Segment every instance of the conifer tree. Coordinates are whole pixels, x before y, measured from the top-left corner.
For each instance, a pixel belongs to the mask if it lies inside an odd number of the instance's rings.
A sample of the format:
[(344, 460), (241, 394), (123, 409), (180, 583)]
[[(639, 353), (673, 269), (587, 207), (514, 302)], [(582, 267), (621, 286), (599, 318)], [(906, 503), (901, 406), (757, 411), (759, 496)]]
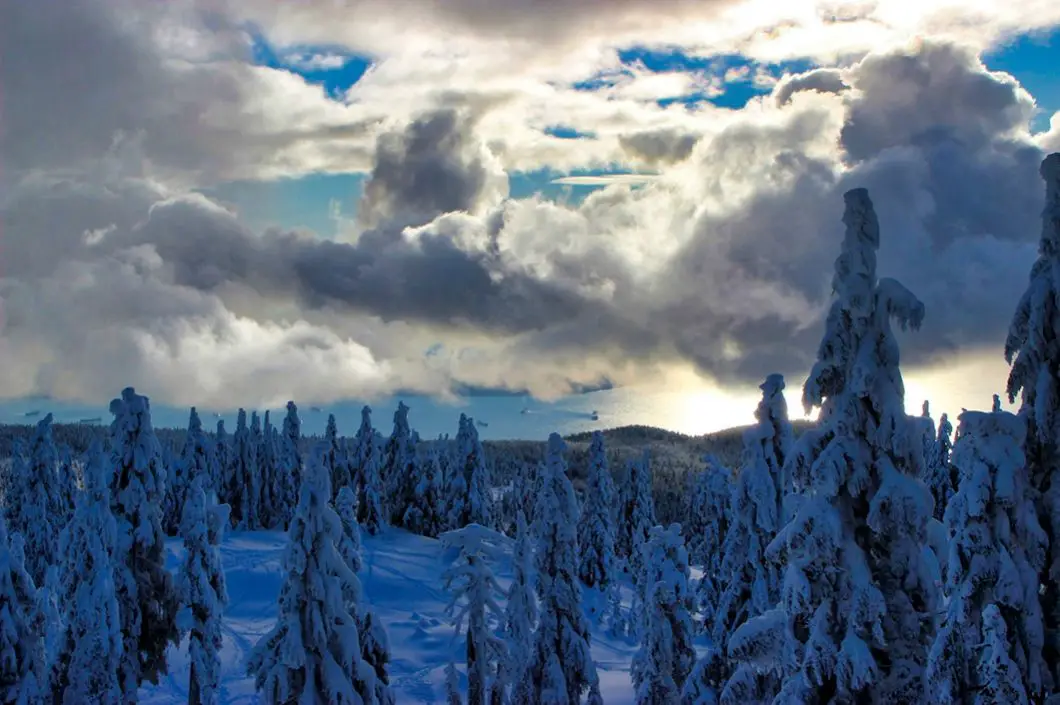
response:
[(499, 544), (504, 543), (504, 537), (491, 529), (477, 524), (471, 524), (466, 527), (444, 533), (439, 537), (444, 547), (458, 554), (443, 576), (445, 587), (452, 594), (446, 612), (453, 619), (457, 637), (466, 628), (466, 658), (468, 682), (467, 705), (486, 705), (492, 692), (503, 696), (505, 689), (502, 667), (506, 660), (505, 643), (493, 635), (496, 627), (503, 624), (503, 614), (497, 599), (502, 594), (489, 563), (500, 559)]
[(362, 409), (362, 421), (356, 437), (355, 451), (351, 460), (354, 469), (358, 495), (357, 516), (358, 524), (370, 535), (375, 535), (380, 532), (385, 519), (382, 497), (382, 479), (380, 475), (380, 459), (375, 441), (375, 433), (371, 423), (371, 408), (365, 405)]
[(325, 464), (331, 475), (332, 489), (336, 497), (341, 489), (348, 484), (347, 469), (340, 446), (336, 420), (334, 415), (329, 413), (324, 436), (324, 441), (326, 445)]
[(846, 233), (833, 280), (834, 296), (817, 360), (804, 389), (804, 407), (821, 406), (819, 424), (799, 437), (789, 461), (793, 481), (803, 494), (797, 512), (766, 551), (768, 556), (785, 561), (781, 606), (748, 621), (729, 639), (729, 657), (777, 672), (781, 679), (779, 702), (923, 702), (923, 672), (933, 634), (940, 578), (937, 557), (926, 547), (931, 495), (921, 480), (924, 450), (911, 419), (906, 415), (898, 349), (890, 320), (918, 329), (924, 314), (923, 305), (897, 281), (875, 278), (880, 227), (866, 189), (854, 189), (844, 194)]
[[(960, 485), (945, 514), (951, 537), (947, 572), (947, 593), (949, 597), (944, 621), (929, 655), (927, 696), (932, 702), (957, 705), (974, 700), (990, 684), (980, 679), (979, 669), (981, 644), (993, 641), (992, 649), (1003, 648), (1007, 659), (1010, 654), (1015, 670), (1005, 677), (1018, 683), (1025, 702), (1027, 695), (1041, 696), (1051, 677), (1042, 656), (1044, 628), (1038, 577), (1046, 555), (1047, 537), (1038, 522), (1023, 451), (1027, 427), (1019, 417), (1003, 412), (986, 413), (965, 411), (960, 417), (959, 439), (952, 458), (960, 474)], [(990, 635), (985, 620), (990, 607), (1001, 621), (1001, 632), (995, 627)]]
[(26, 479), (29, 473), (29, 463), (26, 457), (22, 439), (17, 438), (13, 441), (10, 461), (3, 467), (5, 471), (2, 482), (4, 518), (6, 523), (12, 527), (22, 526), (22, 508), (25, 502)]
[(118, 676), (123, 648), (119, 607), (115, 591), (115, 575), (111, 558), (117, 551), (117, 527), (110, 505), (109, 472), (100, 442), (96, 441), (89, 451), (84, 471), (84, 491), (77, 500), (74, 516), (62, 535), (61, 550), (63, 565), (61, 576), (61, 601), (66, 619), (51, 671), (51, 685), (54, 702), (75, 705), (83, 703), (117, 703), (123, 700)]
[(408, 421), (409, 407), (400, 401), (393, 417), (393, 431), (386, 444), (382, 472), (382, 481), (387, 493), (384, 503), (388, 510), (391, 523), (396, 526), (404, 526), (405, 513), (412, 504), (416, 480), (416, 451)]
[(925, 475), (924, 480), (931, 492), (934, 500), (934, 517), (940, 521), (944, 521), (944, 515), (947, 507), (956, 489), (955, 473), (950, 464), (950, 456), (953, 446), (951, 438), (953, 430), (947, 414), (943, 413), (940, 418), (933, 444), (925, 457)]
[(35, 585), (43, 585), (48, 566), (56, 564), (59, 534), (63, 527), (60, 523), (63, 502), (58, 484), (57, 465), (57, 454), (52, 433), (52, 414), (48, 414), (38, 422), (32, 437), (29, 453), (29, 462), (20, 499), (21, 503), (15, 512), (19, 520), (15, 526), (26, 542), (26, 567)]
[[(231, 522), (234, 527), (243, 530), (253, 530), (259, 528), (256, 497), (258, 496), (258, 447), (253, 430), (247, 424), (246, 410), (240, 409), (238, 413), (237, 427), (233, 436), (232, 455), (233, 470), (230, 474), (231, 484), (228, 492), (231, 504)], [(256, 419), (256, 414), (251, 417)]]
[(68, 445), (62, 445), (58, 452), (59, 461), (58, 470), (59, 490), (61, 497), (61, 506), (60, 510), (62, 526), (66, 525), (72, 517), (77, 497), (81, 490), (72, 450)]
[(552, 433), (548, 441), (546, 466), (543, 473), (538, 512), (538, 584), (540, 597), (540, 619), (535, 635), (533, 652), (514, 694), (513, 701), (516, 705), (545, 705), (580, 702), (582, 694), (598, 681), (596, 669), (591, 657), (589, 627), (581, 608), (581, 586), (576, 576), (577, 556), (577, 504), (572, 485), (567, 477), (564, 457), (565, 443), (558, 434)]
[(0, 518), (0, 702), (18, 704), (26, 703), (33, 704), (44, 702), (45, 681), (43, 643), (35, 628), (35, 595), (36, 589), (17, 552), (12, 550), (9, 541), (5, 522)]
[(286, 499), (282, 507), (283, 525), (287, 526), (299, 499), (303, 461), (301, 447), (301, 422), (296, 405), (293, 401), (289, 401), (286, 406), (287, 413), (284, 419), (281, 437), (281, 461), (278, 468), (279, 473), (283, 478), (286, 489)]
[(220, 654), (223, 640), (221, 626), (222, 614), (228, 600), (219, 547), (230, 511), (228, 505), (217, 505), (203, 489), (205, 476), (199, 475), (194, 478), (186, 496), (180, 531), (184, 543), (185, 553), (176, 583), (181, 604), (177, 623), (189, 638), (190, 673), (188, 691), (188, 705), (213, 705), (219, 702)]
[(211, 444), (203, 430), (201, 420), (194, 406), (190, 412), (188, 428), (180, 460), (177, 465), (179, 471), (173, 482), (169, 484), (167, 495), (167, 533), (174, 536), (178, 533), (183, 511), (184, 497), (195, 478), (200, 476), (204, 477), (204, 486), (215, 492), (213, 473), (215, 465), (212, 455)]
[(1026, 443), (1026, 457), (1031, 484), (1039, 493), (1037, 504), (1040, 524), (1048, 536), (1049, 554), (1039, 577), (1043, 588), (1042, 603), (1045, 607), (1046, 643), (1045, 659), (1052, 669), (1054, 682), (1060, 682), (1060, 481), (1056, 478), (1060, 463), (1060, 349), (1053, 343), (1060, 300), (1060, 152), (1047, 155), (1041, 165), (1040, 173), (1046, 184), (1038, 258), (1031, 270), (1027, 288), (1013, 316), (1005, 346), (1005, 356), (1011, 367), (1006, 390), (1010, 402), (1021, 396), (1020, 414), (1029, 425)]
[(330, 477), (324, 462), (324, 447), (318, 444), (306, 469), (297, 510), (289, 528), (289, 542), (283, 563), (286, 574), (279, 601), (279, 613), (276, 624), (254, 647), (248, 663), (248, 671), (255, 676), (256, 687), (268, 703), (332, 703), (336, 705), (358, 705), (375, 702), (376, 673), (362, 657), (361, 640), (356, 617), (349, 613), (346, 598), (359, 582), (335, 547), (342, 534), (341, 521), (329, 505), (331, 496)]
[(654, 705), (658, 703), (676, 703), (695, 662), (695, 650), (693, 646), (693, 625), (690, 613), (691, 595), (688, 584), (690, 572), (687, 553), (679, 524), (673, 524), (665, 529), (660, 526), (652, 527), (646, 549), (646, 600), (647, 626), (642, 637), (641, 648), (635, 656), (632, 667), (632, 677), (638, 705)]
[(335, 510), (342, 524), (343, 533), (339, 545), (339, 550), (351, 570), (355, 573), (361, 572), (362, 566), (362, 558), (361, 554), (362, 546), (360, 531), (356, 516), (356, 497), (348, 485), (340, 489), (335, 504)]
[(258, 452), (259, 475), (260, 479), (259, 520), (264, 529), (273, 529), (282, 525), (284, 518), (284, 508), (286, 500), (286, 488), (282, 476), (278, 471), (277, 432), (270, 419), (270, 413), (267, 409), (264, 414), (264, 419), (261, 443)]
[(231, 456), (230, 442), (223, 419), (218, 419), (214, 440), (214, 463), (215, 467), (214, 474), (216, 478), (218, 495), (221, 500), (231, 505), (231, 497), (228, 492), (232, 484), (231, 474), (233, 466)]
[(429, 457), (416, 464), (416, 483), (411, 505), (407, 509), (403, 521), (406, 528), (423, 536), (436, 537), (445, 530), (444, 501), (440, 476), (441, 472), (437, 451), (432, 449)]
[(715, 615), (725, 587), (722, 566), (725, 542), (729, 529), (731, 492), (730, 471), (722, 465), (716, 457), (708, 454), (704, 459), (704, 470), (695, 476), (689, 515), (691, 531), (687, 531), (690, 560), (702, 568), (702, 575), (695, 587), (695, 603), (702, 620), (702, 628), (709, 633), (714, 629)]
[(630, 466), (631, 496), (625, 514), (631, 530), (631, 547), (628, 559), (628, 564), (633, 583), (637, 589), (637, 595), (642, 602), (645, 598), (645, 566), (643, 552), (649, 538), (651, 528), (656, 525), (654, 501), (652, 489), (653, 485), (649, 453), (645, 451), (640, 460)]
[(504, 630), (508, 654), (507, 669), (507, 682), (516, 685), (521, 679), (533, 649), (534, 629), (538, 619), (537, 600), (533, 585), (533, 551), (530, 532), (523, 512), (518, 509), (516, 523), (516, 540), (512, 557), (513, 571), (513, 578), (508, 590), (505, 611)]
[(593, 433), (589, 451), (588, 484), (579, 522), (578, 533), (581, 552), (579, 564), (579, 577), (585, 586), (606, 588), (612, 579), (615, 534), (614, 519), (615, 491), (608, 464), (602, 434), (598, 431)]
[(112, 506), (118, 529), (118, 542), (113, 563), (124, 650), (118, 676), (125, 702), (136, 702), (138, 687), (145, 681), (156, 683), (160, 674), (166, 672), (166, 652), (169, 645), (177, 643), (178, 633), (175, 621), (177, 598), (170, 573), (166, 569), (160, 510), (165, 492), (165, 471), (162, 466), (160, 447), (151, 424), (149, 401), (130, 387), (123, 390), (121, 398), (113, 400), (110, 408), (115, 417), (111, 427), (111, 439), (113, 476)]

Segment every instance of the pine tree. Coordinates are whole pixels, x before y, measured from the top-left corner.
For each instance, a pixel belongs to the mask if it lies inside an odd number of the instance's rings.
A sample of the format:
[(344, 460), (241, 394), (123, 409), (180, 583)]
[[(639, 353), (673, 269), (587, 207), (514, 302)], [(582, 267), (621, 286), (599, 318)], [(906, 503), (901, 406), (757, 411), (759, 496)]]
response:
[(361, 643), (357, 621), (347, 608), (346, 597), (358, 580), (335, 547), (342, 534), (341, 521), (329, 505), (331, 494), (329, 474), (324, 464), (324, 446), (317, 446), (305, 473), (298, 506), (289, 530), (289, 542), (283, 563), (286, 576), (279, 599), (279, 614), (275, 627), (260, 640), (253, 650), (248, 663), (248, 671), (255, 676), (256, 687), (268, 703), (330, 703), (348, 705), (374, 702), (376, 676), (371, 666), (362, 658)]
[(505, 687), (503, 679), (496, 678), (498, 666), (506, 662), (505, 644), (493, 634), (497, 625), (503, 624), (503, 614), (497, 600), (502, 594), (490, 566), (490, 561), (500, 560), (501, 551), (498, 546), (506, 539), (495, 531), (477, 524), (471, 524), (464, 528), (444, 533), (440, 538), (442, 545), (452, 552), (460, 552), (443, 576), (445, 587), (452, 595), (445, 613), (453, 619), (457, 636), (466, 627), (466, 658), (468, 681), (467, 705), (486, 705), (491, 692), (503, 694)]
[(365, 405), (362, 409), (362, 421), (356, 437), (355, 453), (350, 461), (354, 468), (358, 495), (357, 522), (370, 536), (380, 533), (384, 520), (384, 511), (382, 499), (383, 484), (380, 475), (380, 460), (375, 441), (375, 433), (371, 424), (371, 408)]
[(285, 493), (286, 497), (282, 507), (283, 526), (287, 526), (293, 511), (299, 500), (303, 462), (301, 447), (301, 422), (296, 405), (293, 401), (289, 401), (286, 406), (287, 413), (284, 419), (281, 437), (281, 451), (278, 472), (282, 476), (286, 489)]
[(612, 579), (615, 536), (614, 519), (615, 491), (608, 464), (602, 434), (598, 431), (593, 433), (589, 451), (588, 484), (579, 522), (578, 533), (581, 552), (579, 564), (579, 577), (586, 586), (606, 588)]
[[(952, 458), (960, 473), (960, 485), (945, 514), (951, 539), (947, 575), (948, 604), (944, 622), (931, 649), (928, 671), (928, 696), (932, 702), (956, 705), (972, 701), (988, 683), (977, 678), (980, 645), (1008, 632), (1008, 640), (999, 642), (1013, 658), (1014, 678), (1023, 694), (1042, 695), (1050, 677), (1041, 653), (1044, 645), (1043, 615), (1038, 593), (1038, 576), (1046, 557), (1047, 537), (1037, 521), (1023, 450), (1027, 428), (1020, 418), (1004, 412), (986, 413), (965, 411), (960, 417), (959, 439)], [(984, 622), (988, 608), (996, 611), (1002, 631), (989, 636)]]
[(65, 626), (61, 603), (62, 599), (59, 569), (58, 565), (50, 565), (47, 570), (44, 582), (37, 590), (35, 598), (35, 625), (39, 634), (43, 637), (44, 668), (41, 683), (45, 688), (49, 687), (50, 675), (59, 660), (62, 643), (65, 637)]
[(201, 421), (195, 407), (191, 407), (188, 428), (181, 458), (178, 464), (179, 472), (167, 489), (167, 534), (176, 536), (180, 527), (185, 495), (196, 477), (204, 477), (204, 486), (216, 492), (213, 477), (215, 463), (212, 457), (212, 445), (203, 430)]
[(340, 489), (335, 504), (335, 510), (342, 524), (343, 533), (338, 549), (352, 572), (357, 573), (362, 569), (362, 558), (361, 554), (362, 546), (359, 527), (356, 516), (356, 497), (348, 485)]
[(17, 510), (18, 524), (13, 524), (26, 541), (26, 567), (35, 585), (43, 585), (48, 566), (56, 564), (63, 503), (57, 476), (57, 453), (52, 434), (52, 415), (48, 414), (38, 422), (32, 437), (29, 454), (30, 460), (26, 475), (23, 479), (24, 487), (20, 497), (21, 503)]
[(688, 586), (690, 571), (688, 558), (679, 524), (671, 524), (668, 528), (652, 527), (646, 551), (646, 599), (647, 625), (642, 638), (641, 648), (635, 656), (632, 667), (632, 676), (637, 704), (676, 703), (695, 662), (695, 650), (692, 643), (691, 593)]
[(951, 438), (953, 429), (947, 414), (942, 414), (929, 452), (925, 450), (925, 473), (924, 480), (931, 492), (934, 500), (934, 516), (938, 521), (943, 521), (946, 508), (956, 490), (955, 474), (950, 464), (950, 456), (953, 446)]
[(227, 504), (217, 505), (203, 489), (205, 477), (200, 475), (194, 478), (186, 496), (180, 530), (186, 552), (175, 584), (182, 603), (177, 622), (189, 639), (189, 657), (191, 665), (188, 694), (188, 705), (212, 705), (219, 701), (220, 652), (223, 642), (221, 626), (222, 614), (228, 600), (219, 547), (230, 509)]
[(270, 420), (270, 412), (265, 410), (261, 444), (258, 450), (259, 477), (260, 481), (259, 520), (263, 528), (274, 529), (283, 524), (286, 498), (286, 489), (282, 475), (278, 471), (277, 432)]
[[(230, 474), (231, 484), (228, 492), (231, 510), (231, 522), (234, 527), (243, 530), (254, 530), (260, 527), (257, 515), (258, 477), (259, 466), (257, 453), (258, 447), (253, 430), (247, 424), (247, 416), (245, 410), (239, 408), (236, 431), (233, 436), (231, 459), (234, 468)], [(256, 413), (251, 417), (256, 419)]]
[(645, 598), (645, 566), (643, 552), (649, 539), (651, 528), (656, 525), (654, 501), (652, 490), (653, 484), (649, 454), (646, 450), (640, 460), (630, 466), (630, 481), (632, 487), (629, 504), (626, 509), (626, 515), (631, 531), (631, 547), (628, 559), (628, 564), (633, 583), (637, 590), (637, 596), (643, 602)]
[(1011, 367), (1006, 390), (1010, 402), (1021, 396), (1020, 415), (1027, 421), (1026, 457), (1031, 484), (1039, 493), (1037, 508), (1040, 524), (1048, 535), (1049, 554), (1039, 577), (1043, 590), (1042, 603), (1045, 607), (1046, 637), (1045, 661), (1050, 664), (1054, 683), (1060, 678), (1060, 481), (1056, 478), (1060, 463), (1060, 351), (1054, 342), (1057, 317), (1060, 310), (1060, 152), (1045, 157), (1039, 171), (1046, 184), (1046, 190), (1038, 258), (1031, 270), (1027, 288), (1013, 316), (1005, 346), (1005, 356)]
[(334, 415), (329, 413), (324, 436), (324, 441), (327, 449), (325, 453), (325, 464), (331, 475), (332, 489), (336, 497), (341, 489), (348, 484), (347, 469), (340, 446), (336, 420)]
[(73, 452), (69, 446), (64, 445), (59, 448), (59, 461), (58, 472), (59, 490), (61, 498), (61, 523), (64, 527), (72, 518), (77, 498), (81, 490), (78, 475), (73, 456)]
[(879, 245), (878, 222), (866, 189), (854, 189), (844, 194), (846, 234), (832, 281), (836, 297), (830, 310), (817, 361), (803, 390), (804, 407), (821, 406), (818, 425), (800, 436), (789, 461), (793, 482), (803, 493), (798, 511), (766, 551), (768, 557), (786, 561), (780, 606), (746, 622), (730, 639), (729, 656), (780, 673), (780, 702), (922, 702), (923, 671), (933, 633), (940, 578), (937, 557), (925, 547), (931, 514), (930, 493), (922, 482), (923, 449), (912, 420), (906, 415), (898, 349), (890, 319), (918, 329), (924, 313), (923, 305), (897, 281), (876, 278), (876, 251)]
[(10, 545), (5, 522), (0, 518), (0, 702), (36, 704), (44, 702), (44, 653), (42, 640), (34, 627), (36, 589), (20, 558)]
[(558, 434), (552, 433), (548, 442), (546, 467), (543, 473), (536, 532), (539, 539), (538, 581), (541, 611), (532, 654), (512, 699), (516, 705), (545, 705), (580, 702), (581, 695), (597, 682), (598, 678), (591, 654), (589, 627), (581, 608), (581, 588), (576, 576), (577, 552), (576, 524), (577, 518), (577, 504), (573, 488), (566, 474), (566, 465), (563, 455), (565, 443)]
[(5, 471), (2, 480), (4, 519), (7, 524), (16, 528), (22, 524), (21, 510), (25, 502), (24, 495), (26, 488), (25, 480), (29, 474), (29, 466), (21, 438), (16, 438), (12, 445), (10, 461), (3, 467)]
[(690, 560), (702, 567), (702, 575), (695, 587), (695, 602), (702, 619), (702, 629), (709, 633), (714, 629), (715, 613), (718, 609), (724, 588), (722, 565), (725, 541), (729, 530), (730, 518), (731, 473), (714, 455), (707, 455), (704, 459), (705, 469), (694, 477), (689, 516), (691, 531), (687, 531)]
[(62, 567), (61, 600), (66, 619), (51, 671), (51, 684), (54, 702), (75, 705), (82, 703), (118, 703), (122, 698), (118, 675), (123, 651), (121, 626), (112, 559), (117, 550), (117, 526), (110, 505), (109, 472), (100, 442), (96, 441), (90, 450), (84, 472), (84, 491), (77, 500), (74, 516), (62, 535), (61, 543)]
[(386, 489), (386, 498), (384, 503), (389, 512), (391, 523), (396, 526), (404, 526), (405, 513), (412, 504), (416, 479), (416, 451), (408, 421), (409, 407), (400, 401), (393, 417), (393, 431), (386, 444), (382, 472), (383, 485)]
[(437, 537), (445, 528), (441, 472), (437, 451), (433, 450), (428, 458), (416, 464), (416, 483), (412, 503), (405, 512), (404, 524), (410, 531), (429, 537)]
[(178, 635), (175, 619), (177, 600), (171, 576), (165, 566), (164, 538), (160, 510), (165, 493), (165, 471), (162, 466), (160, 447), (151, 425), (149, 401), (130, 387), (123, 390), (122, 397), (111, 402), (111, 412), (116, 416), (111, 426), (113, 479), (112, 506), (118, 529), (118, 541), (113, 564), (123, 640), (123, 651), (119, 674), (119, 681), (125, 702), (136, 702), (139, 685), (146, 681), (156, 684), (160, 674), (166, 672), (166, 652), (169, 645), (177, 643)]
[(982, 620), (984, 640), (982, 646), (982, 653), (976, 669), (979, 683), (983, 684), (977, 698), (978, 703), (1003, 703), (1017, 705), (1026, 705), (1028, 701), (1027, 694), (1019, 665), (1015, 662), (1010, 654), (1011, 644), (1007, 632), (1007, 625), (999, 607), (993, 603), (983, 609)]
[(214, 474), (217, 482), (218, 494), (222, 501), (231, 505), (232, 501), (228, 491), (232, 484), (231, 474), (233, 466), (231, 456), (230, 442), (225, 427), (223, 419), (218, 419), (214, 440), (214, 463), (215, 467)]
[(533, 548), (531, 544), (531, 536), (523, 513), (520, 509), (517, 513), (516, 540), (512, 559), (513, 571), (513, 578), (508, 590), (505, 611), (505, 635), (508, 655), (507, 668), (507, 681), (511, 684), (516, 684), (520, 681), (533, 649), (534, 629), (538, 619), (537, 601), (533, 585)]

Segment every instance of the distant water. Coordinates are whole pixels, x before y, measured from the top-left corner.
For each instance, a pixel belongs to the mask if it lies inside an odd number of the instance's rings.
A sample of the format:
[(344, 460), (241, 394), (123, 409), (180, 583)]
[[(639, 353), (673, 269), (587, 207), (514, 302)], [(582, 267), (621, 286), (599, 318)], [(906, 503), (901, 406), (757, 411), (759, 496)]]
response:
[[(482, 439), (546, 439), (551, 431), (566, 434), (636, 424), (656, 426), (687, 434), (700, 434), (751, 422), (756, 397), (749, 395), (746, 399), (719, 397), (717, 393), (661, 391), (641, 388), (616, 388), (567, 397), (554, 402), (545, 402), (518, 396), (480, 396), (464, 397), (454, 404), (427, 397), (409, 395), (372, 401), (373, 425), (386, 434), (391, 427), (393, 414), (400, 398), (410, 407), (410, 424), (424, 438), (432, 438), (444, 433), (456, 435), (459, 414), (464, 413), (476, 420)], [(58, 424), (96, 418), (108, 425), (112, 418), (106, 404), (95, 406), (76, 405), (50, 400), (18, 400), (0, 404), (0, 422), (31, 424), (50, 411)], [(353, 436), (360, 422), (360, 410), (364, 402), (349, 401), (331, 405), (298, 404), (304, 434), (322, 434), (329, 413), (335, 414), (340, 434)], [(152, 404), (152, 418), (156, 427), (186, 427), (189, 409)], [(211, 430), (222, 417), (229, 432), (235, 429), (236, 410), (213, 410), (200, 407), (199, 412), (205, 427)], [(273, 423), (281, 424), (285, 409), (271, 409)]]

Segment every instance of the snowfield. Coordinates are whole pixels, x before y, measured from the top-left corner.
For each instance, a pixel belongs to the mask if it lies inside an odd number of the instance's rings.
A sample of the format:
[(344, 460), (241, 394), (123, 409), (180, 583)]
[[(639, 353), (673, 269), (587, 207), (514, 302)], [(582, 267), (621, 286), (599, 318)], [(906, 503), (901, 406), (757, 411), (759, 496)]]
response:
[[(444, 703), (444, 670), (451, 657), (456, 663), (465, 689), (463, 641), (453, 642), (453, 626), (443, 614), (449, 597), (442, 587), (442, 574), (448, 565), (440, 541), (388, 527), (378, 536), (362, 535), (364, 568), (359, 574), (367, 599), (386, 626), (392, 657), (389, 670), (396, 703)], [(223, 620), (224, 644), (221, 669), (222, 703), (262, 703), (255, 691), (253, 678), (246, 674), (245, 662), (256, 641), (273, 627), (283, 575), (281, 565), (287, 539), (285, 531), (227, 532), (221, 548), (230, 601)], [(626, 705), (636, 701), (629, 671), (638, 644), (605, 634), (605, 627), (592, 619), (593, 633), (591, 647), (598, 671), (604, 701), (609, 705)], [(186, 704), (189, 670), (186, 643), (169, 651), (169, 674), (157, 685), (141, 688), (141, 702), (147, 705)], [(175, 572), (184, 553), (181, 539), (167, 539), (167, 566)], [(502, 564), (493, 566), (499, 583), (506, 589), (511, 579), (510, 544)], [(630, 585), (626, 584), (625, 600), (628, 606)], [(594, 591), (583, 590), (587, 601)]]

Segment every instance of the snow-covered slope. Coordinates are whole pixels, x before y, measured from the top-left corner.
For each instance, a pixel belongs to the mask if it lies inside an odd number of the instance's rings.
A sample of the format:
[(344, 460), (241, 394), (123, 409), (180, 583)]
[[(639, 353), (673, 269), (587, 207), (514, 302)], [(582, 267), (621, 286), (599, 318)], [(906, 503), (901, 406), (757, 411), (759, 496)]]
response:
[[(463, 644), (453, 644), (453, 629), (442, 613), (448, 600), (440, 577), (447, 565), (439, 541), (388, 528), (380, 536), (363, 536), (364, 569), (359, 573), (368, 599), (386, 626), (392, 652), (390, 672), (397, 703), (444, 703), (444, 667), (453, 656), (463, 676)], [(221, 549), (230, 601), (223, 620), (224, 643), (221, 674), (222, 703), (257, 703), (253, 680), (245, 674), (245, 660), (256, 641), (272, 627), (282, 578), (281, 561), (287, 536), (280, 532), (234, 532), (226, 536)], [(599, 672), (604, 700), (609, 705), (618, 705), (635, 702), (628, 668), (638, 645), (606, 635), (604, 627), (593, 621), (592, 652)], [(188, 661), (185, 649), (170, 654), (170, 673), (159, 685), (142, 688), (141, 703), (156, 705), (187, 702)], [(180, 540), (167, 541), (169, 567), (176, 571), (183, 551)], [(494, 568), (502, 587), (506, 589), (512, 572), (507, 553), (504, 562)]]

